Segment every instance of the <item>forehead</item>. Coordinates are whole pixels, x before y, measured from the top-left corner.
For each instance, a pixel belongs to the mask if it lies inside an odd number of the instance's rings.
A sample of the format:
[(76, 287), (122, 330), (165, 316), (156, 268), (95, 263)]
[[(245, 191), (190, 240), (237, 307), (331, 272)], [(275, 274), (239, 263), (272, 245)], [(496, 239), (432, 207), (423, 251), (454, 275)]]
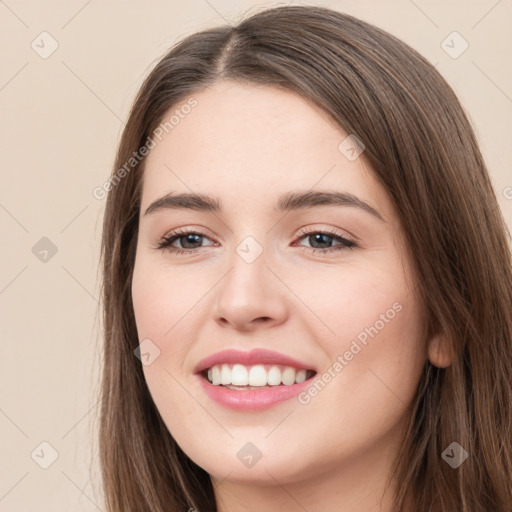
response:
[[(378, 203), (386, 202), (383, 192), (362, 156), (351, 161), (340, 148), (349, 135), (335, 124), (326, 113), (295, 93), (273, 87), (221, 81), (207, 89), (191, 95), (172, 107), (163, 118), (164, 123), (173, 116), (173, 123), (161, 124), (160, 139), (153, 136), (155, 146), (146, 158), (144, 169), (142, 209), (157, 198), (168, 192), (188, 193), (195, 192), (225, 198), (225, 205), (251, 202), (255, 197), (260, 205), (266, 200), (271, 201), (290, 190), (319, 188), (346, 191)], [(192, 98), (196, 101), (194, 108), (183, 108)]]

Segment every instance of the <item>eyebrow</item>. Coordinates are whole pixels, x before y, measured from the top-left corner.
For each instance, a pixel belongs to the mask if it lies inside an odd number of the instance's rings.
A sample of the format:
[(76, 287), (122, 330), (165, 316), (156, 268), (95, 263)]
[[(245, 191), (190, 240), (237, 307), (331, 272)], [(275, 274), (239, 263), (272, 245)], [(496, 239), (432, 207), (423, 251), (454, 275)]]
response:
[[(299, 191), (295, 192), (289, 192), (280, 196), (274, 210), (280, 212), (285, 212), (306, 209), (321, 206), (344, 206), (357, 207), (374, 216), (383, 222), (386, 222), (380, 213), (373, 207), (353, 194), (344, 192), (310, 191)], [(169, 193), (151, 203), (144, 213), (146, 215), (169, 209), (191, 209), (196, 211), (200, 211), (218, 213), (222, 212), (222, 203), (220, 199), (201, 194), (190, 193), (176, 194)]]

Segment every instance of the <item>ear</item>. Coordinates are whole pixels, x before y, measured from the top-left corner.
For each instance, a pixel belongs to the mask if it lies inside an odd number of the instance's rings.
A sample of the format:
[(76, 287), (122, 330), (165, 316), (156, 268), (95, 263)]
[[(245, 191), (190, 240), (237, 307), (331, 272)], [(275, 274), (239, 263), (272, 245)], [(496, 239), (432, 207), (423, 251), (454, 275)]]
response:
[(451, 349), (449, 341), (444, 334), (437, 334), (431, 338), (428, 348), (428, 356), (431, 363), (435, 366), (441, 368), (445, 368), (451, 365), (453, 361), (451, 353)]

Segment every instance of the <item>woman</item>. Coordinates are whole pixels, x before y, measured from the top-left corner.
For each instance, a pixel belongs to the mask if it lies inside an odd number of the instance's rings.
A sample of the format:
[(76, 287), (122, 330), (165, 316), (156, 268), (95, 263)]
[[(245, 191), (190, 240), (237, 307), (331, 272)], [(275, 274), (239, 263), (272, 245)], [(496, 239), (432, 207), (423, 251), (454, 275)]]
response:
[(154, 68), (139, 91), (124, 132), (109, 185), (102, 244), (105, 339), (100, 448), (107, 511), (112, 512), (283, 510), (443, 512), (510, 511), (512, 504), (512, 272), (506, 229), (475, 136), (453, 91), (425, 59), (388, 33), (355, 18), (321, 7), (289, 6), (265, 10), (234, 26), (202, 31), (181, 41)]

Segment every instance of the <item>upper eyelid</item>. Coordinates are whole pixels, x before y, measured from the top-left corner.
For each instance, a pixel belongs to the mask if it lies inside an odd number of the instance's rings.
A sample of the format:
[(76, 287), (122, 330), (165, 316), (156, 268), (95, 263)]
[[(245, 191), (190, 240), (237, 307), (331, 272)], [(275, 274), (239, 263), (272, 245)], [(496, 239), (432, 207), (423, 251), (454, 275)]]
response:
[(197, 234), (202, 236), (207, 237), (213, 240), (215, 237), (210, 236), (206, 231), (208, 231), (207, 229), (202, 227), (200, 228), (188, 227), (183, 228), (178, 228), (170, 231), (161, 237), (163, 239), (182, 236), (185, 236), (189, 234)]

